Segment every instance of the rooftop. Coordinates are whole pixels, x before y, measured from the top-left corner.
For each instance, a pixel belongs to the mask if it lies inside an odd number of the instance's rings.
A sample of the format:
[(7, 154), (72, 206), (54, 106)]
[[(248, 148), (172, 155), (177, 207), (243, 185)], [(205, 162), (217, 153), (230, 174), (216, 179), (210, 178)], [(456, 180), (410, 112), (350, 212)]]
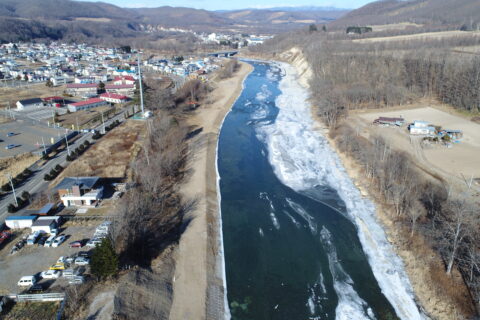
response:
[(92, 98), (87, 100), (74, 103), (71, 104), (71, 106), (79, 107), (81, 106), (93, 104), (100, 103), (104, 103), (104, 100), (97, 98)]
[(82, 189), (91, 189), (96, 185), (100, 178), (98, 177), (66, 177), (56, 186), (55, 190), (70, 189), (74, 186), (77, 185)]

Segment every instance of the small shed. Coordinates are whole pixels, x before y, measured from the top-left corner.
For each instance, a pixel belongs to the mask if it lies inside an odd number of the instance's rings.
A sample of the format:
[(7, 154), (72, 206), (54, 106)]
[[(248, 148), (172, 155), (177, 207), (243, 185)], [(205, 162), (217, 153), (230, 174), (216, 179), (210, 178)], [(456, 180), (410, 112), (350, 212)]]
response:
[(57, 222), (53, 219), (49, 219), (45, 220), (46, 219), (41, 220), (39, 219), (34, 222), (31, 227), (32, 233), (38, 231), (42, 233), (51, 233), (54, 228), (55, 230), (57, 226)]
[(49, 215), (53, 210), (55, 205), (54, 203), (48, 203), (45, 205), (40, 209), (35, 213), (42, 216), (44, 216)]
[(35, 216), (10, 216), (5, 219), (5, 225), (11, 229), (18, 229), (29, 228), (33, 225), (34, 221), (38, 218)]

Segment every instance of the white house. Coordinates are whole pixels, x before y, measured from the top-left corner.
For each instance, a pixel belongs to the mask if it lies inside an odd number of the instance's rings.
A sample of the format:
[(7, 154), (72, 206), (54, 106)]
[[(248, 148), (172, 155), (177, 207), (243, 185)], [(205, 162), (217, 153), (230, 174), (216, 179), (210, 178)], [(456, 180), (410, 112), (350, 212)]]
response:
[(49, 80), (52, 82), (53, 86), (58, 86), (63, 85), (67, 83), (67, 79), (64, 77), (53, 77)]
[(108, 93), (108, 92), (100, 95), (100, 99), (104, 100), (108, 102), (116, 104), (128, 102), (127, 101), (130, 99), (126, 96), (113, 93)]
[(435, 133), (435, 127), (431, 126), (428, 122), (415, 120), (414, 123), (409, 126), (409, 128), (410, 134), (415, 135), (434, 135)]
[(38, 98), (31, 98), (33, 99), (28, 99), (17, 101), (16, 104), (18, 110), (21, 110), (29, 108), (36, 108), (43, 107), (43, 103), (42, 99)]
[(38, 231), (44, 233), (52, 233), (52, 230), (57, 228), (59, 224), (60, 216), (47, 216), (45, 217), (40, 217), (34, 222), (33, 223), (31, 227), (32, 233)]
[(102, 199), (104, 186), (100, 185), (100, 177), (66, 177), (57, 185), (56, 189), (63, 203), (66, 207), (73, 206), (95, 206)]

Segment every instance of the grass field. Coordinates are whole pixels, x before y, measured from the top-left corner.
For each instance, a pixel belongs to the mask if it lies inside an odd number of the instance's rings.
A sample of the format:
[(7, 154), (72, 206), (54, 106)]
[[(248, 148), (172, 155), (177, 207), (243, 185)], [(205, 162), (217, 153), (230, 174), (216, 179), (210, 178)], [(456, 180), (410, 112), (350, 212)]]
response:
[(34, 98), (53, 96), (61, 96), (65, 89), (65, 86), (61, 86), (49, 88), (42, 83), (38, 84), (34, 84), (23, 87), (0, 87), (0, 107), (7, 107), (9, 101), (11, 108), (16, 108), (15, 104), (18, 100)]
[(386, 37), (366, 38), (362, 39), (358, 39), (352, 40), (353, 42), (366, 43), (376, 42), (395, 41), (417, 40), (432, 39), (439, 39), (457, 37), (480, 37), (480, 32), (473, 32), (461, 31), (457, 30), (455, 31), (447, 31), (435, 32), (423, 33), (407, 35), (402, 35)]
[(0, 158), (0, 186), (1, 186), (8, 182), (6, 174), (10, 174), (14, 177), (23, 171), (37, 161), (41, 157), (33, 155), (30, 153), (25, 153), (13, 157), (5, 158)]
[(110, 112), (112, 116), (115, 112), (115, 107), (106, 106), (102, 106), (88, 110), (83, 110), (71, 113), (68, 113), (58, 116), (58, 119), (62, 127), (71, 129), (74, 125), (76, 129), (77, 122), (80, 129), (89, 128), (96, 123), (101, 123), (101, 117), (102, 111), (104, 114), (104, 120), (108, 119), (107, 113)]
[(141, 121), (129, 120), (128, 121), (109, 132), (89, 149), (78, 159), (72, 162), (52, 184), (53, 186), (64, 177), (71, 176), (92, 176), (125, 178), (127, 170), (132, 159), (135, 155), (138, 147), (136, 143), (145, 130), (145, 123)]

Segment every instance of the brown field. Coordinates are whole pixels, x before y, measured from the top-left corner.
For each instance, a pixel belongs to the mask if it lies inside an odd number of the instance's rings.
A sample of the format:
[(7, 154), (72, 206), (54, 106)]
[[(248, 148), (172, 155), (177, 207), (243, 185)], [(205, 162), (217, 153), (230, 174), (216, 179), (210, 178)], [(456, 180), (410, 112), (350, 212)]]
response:
[(13, 157), (5, 158), (0, 158), (0, 186), (8, 182), (6, 174), (10, 174), (14, 177), (22, 172), (27, 168), (37, 161), (41, 157), (33, 155), (30, 153), (25, 153)]
[[(393, 111), (389, 109), (353, 113), (352, 119), (360, 129), (361, 134), (367, 136), (378, 133), (392, 143), (395, 148), (403, 150), (412, 155), (417, 161), (418, 165), (431, 174), (438, 174), (450, 181), (455, 181), (462, 184), (465, 178), (480, 178), (480, 167), (478, 163), (480, 156), (480, 124), (474, 123), (467, 117), (441, 106), (426, 104), (418, 108), (398, 108)], [(423, 120), (446, 129), (458, 129), (463, 131), (464, 135), (460, 143), (454, 143), (452, 148), (448, 148), (440, 144), (422, 148), (420, 141), (421, 137), (413, 137), (409, 135), (406, 126), (399, 128), (373, 126), (372, 121), (380, 116), (393, 117), (403, 116), (408, 124), (416, 120)]]
[(98, 22), (111, 22), (112, 20), (108, 18), (94, 18), (82, 17), (78, 17), (73, 20), (79, 21), (83, 21)]
[[(109, 106), (103, 106), (95, 108), (89, 110), (83, 110), (58, 116), (59, 121), (63, 128), (72, 128), (72, 125), (76, 127), (77, 125), (77, 120), (80, 128), (88, 127), (94, 124), (94, 123), (89, 123), (95, 118), (99, 116), (101, 117), (102, 112), (106, 112), (113, 108)], [(108, 120), (108, 118), (104, 113), (104, 120)], [(101, 118), (95, 123), (100, 123), (101, 122)], [(111, 116), (114, 114), (112, 112)]]
[(145, 123), (141, 121), (129, 120), (108, 133), (91, 147), (78, 159), (74, 161), (53, 181), (51, 185), (55, 185), (65, 177), (70, 176), (87, 176), (112, 177), (124, 178), (127, 174), (127, 170), (131, 161), (135, 157), (138, 147), (137, 140), (143, 135), (145, 127)]
[(366, 43), (374, 42), (393, 41), (417, 40), (430, 39), (438, 39), (456, 37), (480, 37), (480, 32), (473, 32), (461, 31), (457, 30), (455, 31), (449, 31), (433, 32), (416, 34), (385, 37), (358, 39), (352, 40), (353, 42)]
[(413, 23), (407, 22), (403, 22), (401, 23), (390, 24), (382, 25), (371, 25), (372, 28), (374, 32), (386, 31), (393, 30), (403, 30), (409, 27), (420, 27), (424, 25)]
[(11, 108), (16, 108), (15, 104), (18, 100), (59, 95), (61, 96), (65, 89), (65, 85), (51, 88), (45, 86), (45, 84), (35, 84), (25, 87), (15, 88), (5, 87), (0, 87), (0, 107), (6, 107), (9, 101)]

